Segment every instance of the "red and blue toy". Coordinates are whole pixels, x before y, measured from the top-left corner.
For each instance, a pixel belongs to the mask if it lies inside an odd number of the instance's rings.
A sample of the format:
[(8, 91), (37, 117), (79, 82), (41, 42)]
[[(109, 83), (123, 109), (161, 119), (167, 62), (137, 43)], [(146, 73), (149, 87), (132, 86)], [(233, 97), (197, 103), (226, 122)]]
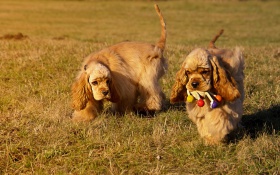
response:
[(205, 103), (204, 100), (207, 97), (210, 101), (210, 108), (217, 108), (219, 104), (219, 102), (223, 101), (222, 100), (222, 97), (219, 95), (215, 95), (209, 92), (198, 91), (194, 91), (190, 92), (191, 91), (187, 90), (187, 94), (188, 94), (187, 98), (187, 102), (192, 103), (194, 100), (195, 99), (197, 100), (197, 104), (199, 107), (203, 107)]

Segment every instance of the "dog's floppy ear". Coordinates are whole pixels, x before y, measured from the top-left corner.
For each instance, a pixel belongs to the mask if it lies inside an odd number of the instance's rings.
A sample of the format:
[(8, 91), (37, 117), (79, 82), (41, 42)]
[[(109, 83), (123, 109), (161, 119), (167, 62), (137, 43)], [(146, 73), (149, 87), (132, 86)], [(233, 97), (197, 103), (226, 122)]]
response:
[(114, 103), (115, 103), (119, 102), (120, 98), (119, 92), (118, 92), (116, 87), (114, 81), (111, 81), (110, 84), (110, 88), (111, 98), (108, 100), (110, 101)]
[(185, 101), (187, 94), (186, 87), (187, 81), (188, 83), (188, 78), (185, 74), (185, 72), (184, 65), (183, 65), (180, 70), (176, 73), (176, 79), (171, 91), (170, 100), (171, 103), (179, 102), (181, 101)]
[(212, 75), (213, 81), (212, 79), (213, 86), (217, 94), (221, 95), (226, 101), (233, 101), (238, 98), (240, 97), (240, 93), (237, 87), (236, 81), (234, 79), (230, 74), (222, 65), (219, 60), (216, 56), (213, 56), (212, 60), (211, 58), (210, 61), (212, 66), (213, 76)]
[(76, 80), (73, 84), (72, 87), (72, 107), (76, 110), (78, 111), (83, 109), (85, 108), (88, 101), (92, 98), (93, 98), (92, 93), (91, 87), (90, 86), (88, 82), (88, 79), (89, 77), (86, 72), (83, 72)]

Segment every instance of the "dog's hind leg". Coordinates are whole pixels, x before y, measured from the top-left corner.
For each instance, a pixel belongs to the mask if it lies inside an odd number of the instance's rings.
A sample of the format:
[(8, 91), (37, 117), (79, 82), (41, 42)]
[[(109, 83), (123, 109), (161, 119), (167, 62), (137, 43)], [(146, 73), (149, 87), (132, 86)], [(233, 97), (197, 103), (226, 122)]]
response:
[(155, 83), (152, 83), (146, 86), (147, 87), (143, 86), (139, 87), (140, 97), (138, 104), (135, 106), (136, 110), (140, 113), (145, 113), (148, 115), (154, 115), (155, 112), (161, 110), (163, 105), (163, 100), (165, 97), (163, 92), (162, 91), (160, 86)]

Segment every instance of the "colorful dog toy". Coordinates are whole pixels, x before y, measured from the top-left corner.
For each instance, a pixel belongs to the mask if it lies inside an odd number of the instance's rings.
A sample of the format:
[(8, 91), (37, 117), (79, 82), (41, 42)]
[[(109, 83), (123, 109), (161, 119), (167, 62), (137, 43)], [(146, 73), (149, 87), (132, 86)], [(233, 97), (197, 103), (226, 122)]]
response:
[[(203, 107), (205, 103), (203, 99), (207, 96), (210, 101), (210, 108), (214, 108), (218, 107), (219, 103), (220, 102), (222, 101), (222, 97), (219, 95), (215, 95), (209, 92), (195, 91), (189, 92), (191, 91), (187, 90), (187, 94), (188, 94), (187, 98), (187, 102), (191, 103), (192, 102), (193, 102), (195, 98), (197, 100), (197, 104), (199, 107)], [(215, 99), (212, 98), (214, 97)]]

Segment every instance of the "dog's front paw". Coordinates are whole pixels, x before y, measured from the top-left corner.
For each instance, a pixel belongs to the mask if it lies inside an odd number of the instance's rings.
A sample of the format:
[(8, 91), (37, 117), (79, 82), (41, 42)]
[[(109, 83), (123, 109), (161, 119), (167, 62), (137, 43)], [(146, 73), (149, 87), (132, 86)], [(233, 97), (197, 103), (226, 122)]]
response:
[(215, 145), (220, 145), (224, 144), (228, 142), (228, 138), (226, 135), (225, 137), (221, 139), (222, 138), (216, 138), (212, 136), (205, 136), (204, 139), (205, 145), (210, 145), (208, 146)]
[(89, 122), (91, 121), (96, 117), (92, 114), (87, 114), (80, 111), (74, 111), (73, 115), (72, 113), (72, 118), (71, 118), (73, 122), (79, 123), (80, 122)]

